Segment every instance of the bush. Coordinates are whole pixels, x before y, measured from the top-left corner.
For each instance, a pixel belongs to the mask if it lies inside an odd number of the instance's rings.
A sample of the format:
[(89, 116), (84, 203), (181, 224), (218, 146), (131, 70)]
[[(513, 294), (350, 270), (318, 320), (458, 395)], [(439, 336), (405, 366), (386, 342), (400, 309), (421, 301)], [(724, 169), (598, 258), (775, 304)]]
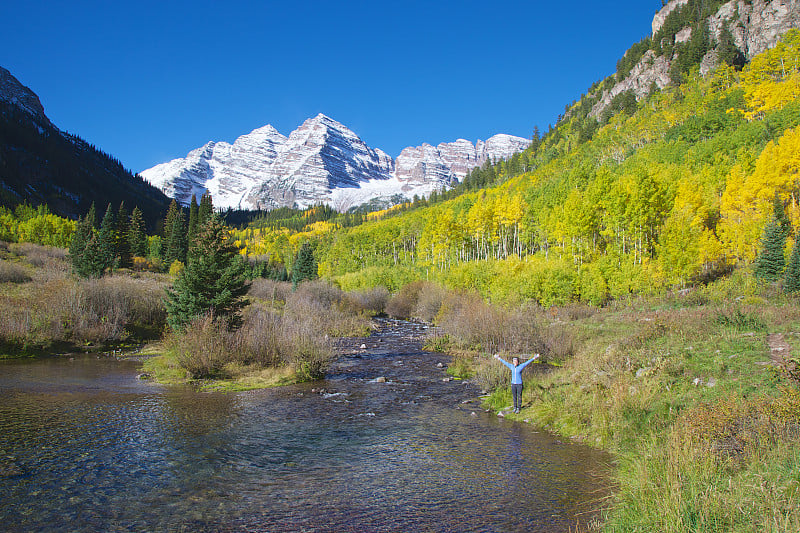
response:
[(76, 304), (71, 322), (73, 335), (77, 340), (110, 341), (122, 340), (130, 334), (128, 328), (132, 327), (147, 330), (154, 336), (163, 329), (166, 319), (166, 313), (163, 301), (163, 283), (148, 279), (137, 279), (124, 276), (117, 275), (104, 278), (84, 281), (80, 283)]
[(31, 277), (26, 269), (19, 265), (5, 260), (0, 260), (0, 283), (22, 283), (31, 281)]
[(347, 293), (346, 297), (354, 306), (369, 314), (374, 315), (383, 313), (389, 299), (389, 293), (387, 289), (383, 287), (376, 287), (372, 289)]
[(250, 298), (259, 300), (285, 302), (292, 292), (292, 286), (290, 282), (282, 282), (264, 278), (257, 278), (252, 281), (250, 288), (247, 294)]
[(12, 244), (9, 249), (12, 253), (25, 258), (27, 262), (36, 267), (43, 267), (53, 262), (67, 262), (67, 249), (50, 246), (39, 245), (28, 243)]
[(386, 305), (386, 313), (393, 317), (406, 319), (415, 318), (432, 321), (441, 306), (446, 293), (445, 289), (434, 283), (423, 281), (416, 281), (406, 285), (391, 298)]
[(175, 356), (179, 364), (194, 378), (207, 378), (217, 376), (225, 364), (230, 361), (230, 340), (226, 322), (222, 320), (215, 320), (210, 312), (192, 319), (182, 332), (170, 331), (164, 339), (164, 347)]

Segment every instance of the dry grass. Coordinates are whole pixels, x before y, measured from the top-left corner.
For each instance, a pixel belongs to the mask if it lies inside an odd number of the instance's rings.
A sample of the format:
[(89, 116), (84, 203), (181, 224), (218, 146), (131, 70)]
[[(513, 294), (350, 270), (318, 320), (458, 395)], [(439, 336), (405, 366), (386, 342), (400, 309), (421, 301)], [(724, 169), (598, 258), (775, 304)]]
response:
[(166, 316), (162, 300), (164, 283), (156, 278), (135, 278), (119, 275), (93, 280), (80, 281), (68, 277), (64, 269), (56, 268), (63, 260), (55, 259), (34, 271), (32, 281), (16, 284), (14, 289), (0, 292), (0, 343), (9, 351), (46, 350), (50, 345), (63, 343), (80, 345), (115, 342), (128, 339), (132, 335), (150, 337), (157, 336), (163, 328)]
[(6, 260), (0, 260), (0, 283), (24, 283), (32, 280), (31, 276), (27, 269), (20, 265)]

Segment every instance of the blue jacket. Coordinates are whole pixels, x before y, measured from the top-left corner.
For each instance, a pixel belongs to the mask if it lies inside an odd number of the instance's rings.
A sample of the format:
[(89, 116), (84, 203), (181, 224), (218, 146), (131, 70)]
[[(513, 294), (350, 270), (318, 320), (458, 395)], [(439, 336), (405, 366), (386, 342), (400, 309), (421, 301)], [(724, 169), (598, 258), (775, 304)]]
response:
[(516, 366), (502, 359), (497, 359), (510, 369), (512, 373), (512, 377), (511, 384), (522, 384), (523, 382), (521, 377), (521, 373), (524, 368), (536, 358), (532, 358), (527, 361)]

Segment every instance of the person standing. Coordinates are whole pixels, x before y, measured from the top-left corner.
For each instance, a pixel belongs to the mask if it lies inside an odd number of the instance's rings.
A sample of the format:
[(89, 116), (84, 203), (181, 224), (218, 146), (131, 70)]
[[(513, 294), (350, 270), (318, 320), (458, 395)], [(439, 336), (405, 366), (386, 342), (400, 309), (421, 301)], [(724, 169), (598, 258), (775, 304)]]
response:
[(512, 374), (511, 386), (514, 410), (515, 413), (519, 413), (521, 408), (522, 401), (523, 381), (521, 377), (522, 370), (530, 363), (539, 358), (539, 354), (536, 354), (524, 363), (520, 364), (520, 360), (516, 356), (512, 358), (512, 363), (509, 363), (500, 357), (499, 354), (494, 354), (494, 358), (498, 360), (510, 369)]

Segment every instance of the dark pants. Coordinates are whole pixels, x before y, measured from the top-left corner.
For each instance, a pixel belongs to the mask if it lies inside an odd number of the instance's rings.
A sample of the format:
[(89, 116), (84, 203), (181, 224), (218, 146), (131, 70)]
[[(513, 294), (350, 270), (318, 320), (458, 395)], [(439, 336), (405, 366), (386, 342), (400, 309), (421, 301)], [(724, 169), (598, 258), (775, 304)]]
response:
[(515, 409), (521, 409), (522, 400), (523, 384), (512, 384), (511, 386), (513, 401), (513, 405)]

